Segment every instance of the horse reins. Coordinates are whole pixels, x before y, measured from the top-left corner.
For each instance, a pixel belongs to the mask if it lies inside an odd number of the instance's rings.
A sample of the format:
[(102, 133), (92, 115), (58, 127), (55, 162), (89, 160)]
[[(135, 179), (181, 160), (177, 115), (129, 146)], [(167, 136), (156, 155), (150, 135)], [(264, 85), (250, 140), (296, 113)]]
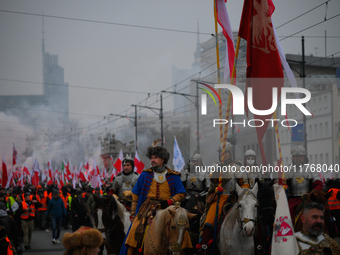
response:
[[(237, 219), (239, 223), (240, 231), (244, 230), (243, 229), (243, 225), (249, 223), (247, 222), (252, 222), (256, 223), (257, 219), (257, 217), (254, 219), (244, 218), (242, 221), (240, 217), (237, 218)], [(255, 194), (249, 189), (244, 189), (240, 196), (238, 197), (243, 197), (243, 195), (252, 195), (256, 200), (258, 205), (258, 200)], [(239, 209), (239, 203), (240, 199), (237, 203), (237, 209)]]

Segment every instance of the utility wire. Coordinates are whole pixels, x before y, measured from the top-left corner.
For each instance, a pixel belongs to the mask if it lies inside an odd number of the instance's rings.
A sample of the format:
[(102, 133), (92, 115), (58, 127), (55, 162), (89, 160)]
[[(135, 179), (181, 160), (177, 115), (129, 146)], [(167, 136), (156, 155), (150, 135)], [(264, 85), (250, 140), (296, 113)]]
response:
[(191, 34), (195, 34), (206, 35), (211, 36), (211, 33), (205, 33), (194, 31), (183, 30), (173, 29), (154, 27), (137, 25), (129, 24), (114, 22), (103, 21), (84, 19), (67, 17), (51, 15), (41, 14), (32, 13), (15, 11), (5, 10), (0, 10), (0, 12), (16, 14), (28, 15), (32, 16), (45, 17), (59, 19), (77, 21), (87, 22), (94, 23), (112, 25), (120, 26), (131, 27), (139, 28), (156, 30), (173, 32), (177, 32)]

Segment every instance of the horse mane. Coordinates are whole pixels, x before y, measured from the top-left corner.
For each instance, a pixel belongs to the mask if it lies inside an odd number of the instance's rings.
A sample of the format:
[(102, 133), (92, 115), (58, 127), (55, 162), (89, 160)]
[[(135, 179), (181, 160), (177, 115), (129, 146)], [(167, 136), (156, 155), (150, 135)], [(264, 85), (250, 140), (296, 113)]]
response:
[(124, 220), (124, 212), (127, 211), (125, 207), (113, 196), (112, 196), (116, 203), (117, 207), (117, 214), (114, 209), (112, 213), (113, 213), (112, 217), (113, 216), (112, 218), (115, 218), (113, 217), (117, 215), (122, 219), (120, 220)]
[(185, 217), (183, 218), (188, 219), (187, 216), (187, 211), (183, 208), (182, 207), (176, 208), (176, 206), (172, 205), (167, 208), (163, 210), (157, 212), (155, 220), (156, 225), (155, 228), (155, 234), (158, 235), (163, 235), (166, 225), (168, 219), (170, 214), (169, 209), (172, 210), (176, 209), (176, 212), (174, 219), (175, 223), (180, 216)]

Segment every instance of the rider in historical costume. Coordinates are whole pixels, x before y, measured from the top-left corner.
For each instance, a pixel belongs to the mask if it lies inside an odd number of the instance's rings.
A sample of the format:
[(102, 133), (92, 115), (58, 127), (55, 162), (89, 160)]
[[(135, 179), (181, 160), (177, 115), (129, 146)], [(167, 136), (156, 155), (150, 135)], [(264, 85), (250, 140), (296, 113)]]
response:
[[(148, 220), (149, 213), (153, 216), (158, 209), (164, 209), (176, 202), (180, 202), (184, 199), (186, 192), (180, 179), (180, 173), (177, 172), (165, 166), (167, 164), (170, 155), (166, 149), (154, 143), (154, 146), (150, 146), (146, 156), (150, 159), (152, 167), (143, 171), (132, 191), (133, 195), (131, 215), (133, 221), (127, 236), (125, 243), (120, 252), (120, 254), (136, 254), (142, 243), (145, 230)], [(191, 241), (189, 235), (186, 231), (182, 245), (182, 249), (188, 248), (192, 248)]]
[(208, 189), (210, 185), (210, 181), (208, 172), (204, 172), (200, 171), (201, 168), (198, 169), (200, 170), (196, 170), (196, 167), (200, 167), (203, 166), (202, 158), (200, 154), (196, 151), (194, 151), (193, 155), (190, 157), (188, 165), (186, 169), (181, 172), (181, 180), (186, 190), (187, 194), (186, 198), (188, 199), (192, 196), (198, 195), (202, 192), (204, 191), (208, 191)]
[(306, 152), (305, 147), (298, 145), (293, 147), (291, 151), (292, 157), (292, 166), (289, 172), (284, 173), (284, 177), (289, 188), (290, 196), (288, 202), (292, 220), (296, 214), (296, 209), (298, 205), (302, 202), (302, 195), (310, 193), (314, 189), (318, 190), (322, 190), (322, 183), (317, 171), (311, 171), (310, 167), (303, 164), (308, 164), (309, 161)]
[(323, 233), (324, 227), (324, 206), (315, 202), (310, 202), (305, 205), (303, 214), (302, 214), (301, 218), (303, 225), (302, 231), (295, 233), (296, 240), (297, 239), (300, 252), (299, 255), (326, 254), (340, 254), (340, 247), (338, 243), (327, 235)]
[(123, 160), (122, 165), (123, 163), (123, 172), (119, 173), (113, 180), (112, 188), (119, 199), (126, 207), (130, 208), (131, 206), (132, 194), (131, 192), (133, 188), (137, 182), (139, 175), (137, 172), (134, 172), (134, 160), (130, 157), (127, 154), (126, 156)]
[(256, 155), (255, 151), (251, 150), (247, 150), (244, 155), (244, 166), (246, 167), (247, 171), (247, 175), (248, 181), (250, 188), (253, 188), (255, 184), (255, 180), (261, 178), (261, 170), (258, 165), (256, 161)]
[[(235, 172), (231, 171), (223, 172), (222, 178), (222, 182), (223, 194), (220, 195), (218, 215), (218, 221), (220, 218), (224, 205), (228, 202), (237, 202), (235, 201), (231, 201), (231, 195), (235, 193), (237, 183), (244, 188), (249, 188), (249, 186), (246, 174), (240, 171), (240, 166), (242, 166), (242, 163), (233, 159), (233, 146), (230, 142), (226, 142), (225, 154), (225, 158), (223, 163), (221, 163), (222, 153), (222, 143), (219, 149), (220, 162), (216, 165), (223, 167), (230, 167), (226, 169), (235, 169)], [(206, 202), (208, 207), (205, 220), (202, 229), (200, 236), (200, 242), (197, 247), (199, 252), (202, 254), (209, 254), (211, 249), (215, 219), (216, 211), (216, 207), (218, 195), (215, 191), (218, 186), (220, 172), (216, 171), (210, 174), (210, 179), (211, 183), (209, 188), (207, 200)]]

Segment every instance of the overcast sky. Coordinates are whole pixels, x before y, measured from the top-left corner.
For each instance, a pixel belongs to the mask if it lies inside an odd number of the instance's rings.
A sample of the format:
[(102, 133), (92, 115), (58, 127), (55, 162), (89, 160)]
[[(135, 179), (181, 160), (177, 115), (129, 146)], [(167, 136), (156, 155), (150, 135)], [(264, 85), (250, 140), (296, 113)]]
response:
[[(111, 113), (120, 113), (146, 97), (148, 93), (155, 93), (172, 86), (171, 73), (172, 66), (188, 69), (193, 62), (197, 39), (197, 34), (144, 28), (141, 26), (196, 32), (199, 19), (200, 42), (208, 40), (214, 32), (213, 0), (171, 0), (166, 1), (146, 0), (142, 1), (116, 0), (97, 1), (79, 0), (70, 1), (36, 0), (16, 1), (0, 0), (0, 95), (33, 94), (42, 94), (42, 84), (22, 83), (2, 80), (17, 80), (42, 83), (42, 17), (38, 15), (44, 14), (45, 44), (45, 51), (59, 56), (59, 65), (64, 68), (65, 80), (71, 86), (82, 86), (94, 88), (120, 89), (130, 91), (125, 93), (110, 91), (81, 89), (69, 87), (69, 107), (70, 117), (80, 119), (84, 123), (92, 123)], [(284, 52), (296, 54), (301, 53), (301, 34), (306, 36), (306, 55), (325, 56), (325, 39), (307, 36), (324, 36), (324, 31), (327, 30), (327, 56), (336, 53), (339, 58), (340, 38), (331, 37), (340, 35), (340, 15), (313, 28), (281, 41)], [(340, 13), (340, 1), (333, 0), (328, 3), (328, 8), (324, 5), (305, 15), (277, 29), (278, 34), (281, 39), (324, 20), (326, 13), (328, 19)], [(276, 9), (272, 17), (275, 27), (279, 26), (325, 2), (320, 0), (273, 0)], [(233, 30), (238, 30), (243, 3), (241, 0), (229, 0), (226, 4)], [(94, 114), (99, 117), (82, 116), (78, 113)], [(125, 26), (116, 24), (136, 25), (142, 27)], [(172, 105), (172, 99), (163, 103)], [(22, 12), (21, 14), (4, 11)], [(61, 17), (74, 19), (62, 19)]]

